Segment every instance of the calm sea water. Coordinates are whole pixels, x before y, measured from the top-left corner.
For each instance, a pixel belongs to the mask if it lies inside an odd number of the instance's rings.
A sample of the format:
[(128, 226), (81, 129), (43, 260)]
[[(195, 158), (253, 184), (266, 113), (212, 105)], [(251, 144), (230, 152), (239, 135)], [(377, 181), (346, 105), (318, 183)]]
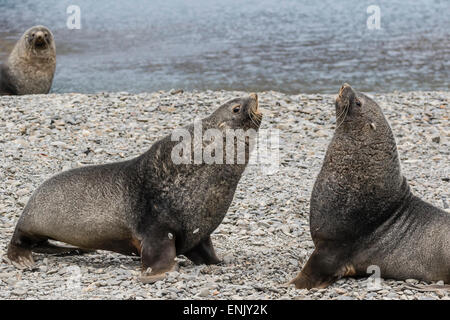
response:
[[(143, 1), (71, 0), (32, 1), (0, 0), (0, 59), (4, 58), (24, 30), (33, 25), (44, 24), (54, 32), (57, 48), (57, 69), (52, 92), (79, 92), (118, 91), (141, 92), (175, 88), (192, 89), (231, 89), (252, 91), (275, 90), (289, 93), (310, 92), (335, 92), (345, 80), (363, 91), (389, 92), (395, 90), (448, 90), (450, 74), (450, 0), (387, 1), (341, 0), (310, 1), (256, 0), (198, 0), (194, 1), (164, 0)], [(66, 25), (67, 16), (66, 9), (73, 3), (81, 8), (81, 30), (69, 30)], [(377, 4), (381, 11), (381, 30), (368, 30), (366, 23), (368, 17), (367, 6)]]

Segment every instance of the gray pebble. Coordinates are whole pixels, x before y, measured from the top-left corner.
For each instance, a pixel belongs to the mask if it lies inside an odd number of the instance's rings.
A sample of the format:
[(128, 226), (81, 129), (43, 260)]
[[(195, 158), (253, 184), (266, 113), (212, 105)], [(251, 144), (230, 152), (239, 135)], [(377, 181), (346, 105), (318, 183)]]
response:
[[(196, 297), (206, 299), (450, 299), (445, 292), (427, 293), (406, 289), (404, 285), (418, 285), (419, 281), (412, 279), (404, 281), (383, 280), (383, 288), (369, 292), (365, 279), (343, 279), (324, 289), (314, 290), (299, 290), (284, 285), (298, 273), (314, 249), (309, 230), (309, 197), (335, 125), (334, 94), (286, 94), (270, 91), (259, 93), (261, 108), (265, 114), (261, 129), (279, 128), (280, 164), (275, 174), (267, 174), (267, 170), (255, 165), (249, 165), (237, 187), (233, 201), (223, 222), (211, 235), (218, 256), (223, 258), (222, 265), (198, 266), (179, 255), (180, 270), (151, 285), (144, 285), (137, 279), (141, 273), (140, 259), (104, 251), (78, 256), (35, 255), (37, 271), (17, 271), (9, 264), (0, 262), (0, 299), (192, 299)], [(29, 197), (42, 182), (59, 171), (88, 165), (121, 161), (135, 157), (149, 148), (152, 143), (172, 130), (211, 113), (220, 103), (248, 93), (231, 91), (178, 91), (135, 94), (110, 92), (86, 95), (73, 93), (8, 97), (0, 97), (0, 148), (2, 155), (0, 169), (0, 256), (4, 253), (18, 219)], [(441, 207), (448, 207), (449, 191), (447, 186), (450, 167), (448, 160), (449, 140), (447, 136), (449, 92), (395, 92), (375, 95), (394, 131), (404, 174), (413, 183), (412, 188), (426, 200)], [(65, 268), (75, 266), (81, 269), (80, 290), (67, 290), (68, 282), (74, 275)], [(432, 120), (432, 124), (423, 120), (425, 115)]]

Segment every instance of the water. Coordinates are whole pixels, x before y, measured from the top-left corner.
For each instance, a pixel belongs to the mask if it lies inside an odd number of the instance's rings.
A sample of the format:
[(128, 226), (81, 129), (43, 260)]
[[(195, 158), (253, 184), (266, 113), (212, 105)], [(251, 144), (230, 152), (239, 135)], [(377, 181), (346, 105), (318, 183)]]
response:
[[(241, 0), (198, 0), (194, 1), (162, 0), (145, 1), (73, 0), (32, 1), (0, 0), (0, 59), (5, 58), (14, 43), (27, 28), (36, 24), (44, 24), (54, 32), (57, 48), (57, 67), (52, 92), (81, 92), (116, 91), (145, 92), (175, 88), (192, 89), (219, 89), (252, 91), (275, 90), (288, 93), (311, 92), (334, 93), (344, 81), (363, 91), (390, 92), (394, 90), (449, 90), (450, 34), (450, 0), (389, 1), (333, 0), (319, 1)], [(381, 30), (369, 30), (366, 25), (367, 7), (372, 4), (380, 5), (381, 12)], [(71, 3), (81, 7), (81, 30), (68, 30), (66, 9)]]

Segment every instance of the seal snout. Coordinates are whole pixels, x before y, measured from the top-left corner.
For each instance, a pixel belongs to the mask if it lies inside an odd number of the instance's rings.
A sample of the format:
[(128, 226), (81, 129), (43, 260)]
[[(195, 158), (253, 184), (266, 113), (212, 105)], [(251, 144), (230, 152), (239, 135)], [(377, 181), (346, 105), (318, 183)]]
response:
[(247, 111), (248, 117), (251, 121), (252, 122), (254, 127), (258, 128), (261, 122), (262, 118), (262, 113), (259, 111), (258, 106), (258, 97), (256, 93), (250, 93), (247, 102)]
[(42, 31), (37, 31), (33, 33), (32, 33), (31, 37), (35, 47), (41, 48), (46, 46), (46, 34)]
[(339, 91), (339, 98), (347, 98), (353, 93), (354, 93), (352, 88), (348, 83), (344, 83), (341, 87)]
[(43, 40), (44, 38), (44, 33), (41, 31), (39, 31), (35, 33), (35, 36), (36, 40)]
[(336, 103), (339, 105), (347, 105), (351, 103), (356, 96), (355, 92), (351, 86), (347, 83), (344, 83), (341, 87), (339, 91), (338, 95), (336, 99)]
[(250, 93), (249, 96), (249, 105), (250, 105), (248, 109), (249, 114), (258, 114), (260, 113), (258, 109), (258, 97), (256, 93)]

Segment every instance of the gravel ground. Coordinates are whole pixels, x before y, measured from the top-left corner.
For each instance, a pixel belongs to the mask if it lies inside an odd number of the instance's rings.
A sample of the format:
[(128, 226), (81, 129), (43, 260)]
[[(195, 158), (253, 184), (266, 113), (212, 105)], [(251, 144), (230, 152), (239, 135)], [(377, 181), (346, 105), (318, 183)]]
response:
[[(140, 259), (103, 251), (83, 256), (53, 256), (35, 255), (36, 271), (18, 271), (0, 259), (0, 299), (275, 299), (450, 299), (450, 292), (420, 292), (406, 287), (419, 281), (413, 280), (401, 281), (383, 280), (380, 288), (368, 289), (367, 279), (343, 279), (326, 289), (296, 290), (283, 284), (295, 277), (313, 249), (308, 226), (309, 196), (334, 128), (334, 95), (287, 95), (276, 92), (263, 92), (258, 95), (265, 114), (262, 127), (280, 129), (280, 165), (276, 174), (268, 175), (255, 166), (248, 168), (240, 183), (226, 218), (212, 236), (218, 255), (224, 259), (224, 264), (215, 266), (195, 266), (181, 255), (179, 271), (170, 273), (165, 280), (152, 284), (139, 283)], [(132, 95), (127, 93), (73, 94), (58, 94), (15, 97), (0, 97), (0, 256), (4, 255), (15, 225), (28, 198), (37, 186), (59, 171), (79, 166), (117, 161), (137, 156), (149, 148), (154, 141), (180, 126), (207, 115), (221, 103), (246, 93), (241, 92), (211, 91), (176, 92), (172, 91)], [(402, 166), (414, 192), (426, 200), (449, 211), (450, 196), (449, 189), (449, 104), (450, 92), (395, 92), (374, 95), (389, 120), (397, 139)]]

